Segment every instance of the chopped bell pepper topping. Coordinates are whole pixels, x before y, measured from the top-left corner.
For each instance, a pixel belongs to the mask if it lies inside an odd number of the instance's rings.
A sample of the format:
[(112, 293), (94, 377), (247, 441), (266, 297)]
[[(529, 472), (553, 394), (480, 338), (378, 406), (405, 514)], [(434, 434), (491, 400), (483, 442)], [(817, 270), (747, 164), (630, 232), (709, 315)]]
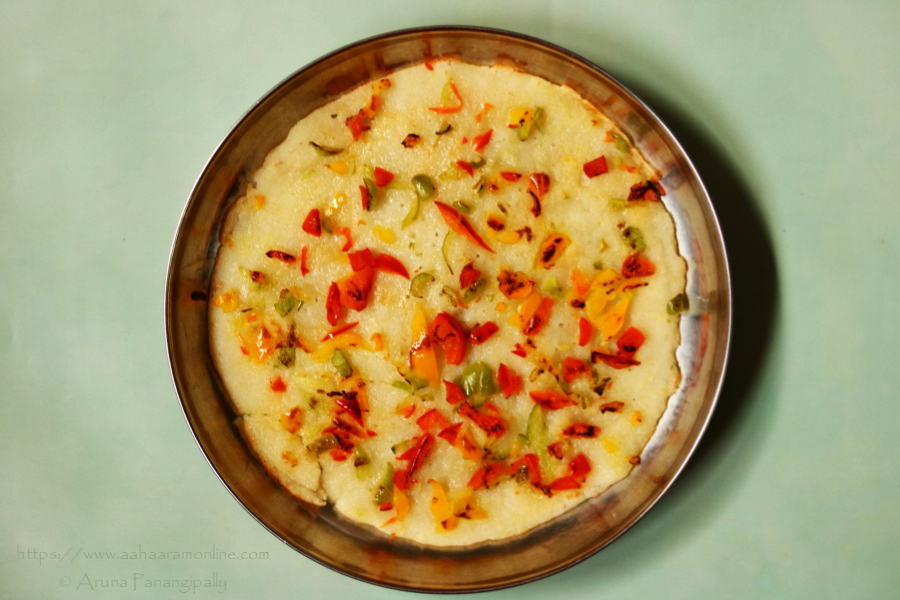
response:
[(403, 490), (410, 489), (410, 484), (416, 482), (413, 478), (416, 471), (420, 468), (427, 458), (434, 446), (435, 441), (433, 435), (427, 432), (417, 438), (412, 446), (398, 457), (398, 460), (409, 461), (408, 469), (396, 470), (394, 474), (394, 483)]
[(462, 160), (457, 160), (455, 164), (461, 170), (465, 172), (470, 176), (474, 176), (474, 170), (473, 166), (469, 162)]
[(304, 220), (302, 226), (302, 230), (307, 233), (316, 237), (320, 237), (322, 228), (321, 223), (320, 212), (318, 208), (315, 208), (310, 210), (310, 211)]
[(276, 379), (270, 382), (270, 388), (275, 392), (286, 392), (287, 388), (286, 384), (279, 375)]
[(523, 333), (528, 336), (535, 335), (540, 332), (549, 320), (549, 314), (554, 303), (552, 298), (547, 297), (542, 299), (539, 306), (536, 311), (525, 324), (522, 329)]
[(540, 199), (544, 197), (549, 190), (550, 184), (550, 177), (545, 173), (532, 173), (529, 177), (528, 192)]
[(579, 337), (578, 342), (579, 346), (586, 346), (590, 342), (593, 331), (593, 327), (590, 321), (583, 317), (579, 318)]
[(280, 415), (280, 421), (282, 428), (292, 434), (298, 433), (302, 425), (302, 417), (303, 415), (301, 407), (295, 407)]
[(368, 178), (364, 178), (363, 185), (359, 185), (362, 206), (363, 210), (368, 211), (375, 206), (374, 205), (377, 198), (377, 191), (375, 182)]
[(381, 253), (376, 260), (376, 269), (382, 272), (399, 275), (409, 280), (410, 276), (408, 271), (404, 265), (396, 258), (386, 253)]
[(366, 268), (374, 268), (377, 266), (377, 262), (373, 254), (370, 249), (366, 248), (365, 249), (349, 253), (348, 256), (352, 270), (356, 272)]
[(414, 188), (419, 199), (423, 200), (430, 199), (434, 194), (435, 190), (434, 185), (429, 175), (419, 174), (413, 177), (411, 181)]
[(434, 319), (429, 328), (429, 335), (440, 344), (444, 351), (446, 362), (452, 365), (460, 365), (465, 355), (465, 342), (466, 336), (461, 326), (455, 318), (445, 312), (441, 312)]
[(502, 477), (508, 474), (510, 468), (500, 462), (491, 462), (481, 466), (472, 476), (468, 482), (467, 487), (476, 490), (488, 487)]
[(446, 380), (443, 381), (446, 391), (446, 399), (449, 404), (454, 405), (459, 403), (465, 400), (465, 392), (460, 387), (453, 383)]
[(475, 231), (473, 227), (466, 218), (453, 208), (439, 201), (433, 202), (440, 212), (443, 219), (448, 226), (454, 231), (465, 237), (487, 251), (493, 253), (494, 252)]
[(652, 262), (645, 258), (639, 253), (628, 256), (623, 263), (622, 270), (622, 275), (626, 278), (632, 278), (652, 276), (655, 272), (655, 268)]
[(497, 379), (504, 397), (508, 398), (513, 395), (520, 393), (522, 389), (522, 378), (503, 363), (500, 363), (498, 370), (498, 375)]
[(590, 375), (590, 368), (585, 362), (571, 357), (565, 357), (563, 364), (562, 375), (564, 380), (568, 383), (570, 383), (582, 375)]
[[(458, 90), (453, 82), (448, 82), (442, 91), (442, 106), (434, 107), (428, 109), (439, 114), (449, 114), (458, 112), (463, 108), (464, 104), (463, 99)], [(457, 103), (455, 106), (446, 106), (450, 100), (450, 92), (456, 97)]]
[(643, 252), (646, 248), (646, 244), (643, 235), (640, 230), (635, 227), (629, 226), (622, 231), (622, 235), (625, 242), (635, 253)]
[(600, 432), (600, 428), (594, 425), (581, 423), (576, 423), (565, 428), (562, 432), (562, 436), (565, 438), (596, 438)]
[(537, 262), (538, 266), (547, 269), (552, 268), (569, 244), (569, 240), (566, 235), (555, 233), (548, 236), (540, 245)]
[(670, 300), (667, 304), (667, 313), (671, 315), (679, 314), (688, 311), (690, 306), (688, 296), (683, 293), (679, 293)]
[(475, 151), (480, 153), (487, 146), (491, 139), (493, 131), (493, 129), (489, 129), (483, 133), (478, 135), (473, 138), (472, 142), (473, 148)]
[(310, 140), (309, 145), (315, 149), (316, 153), (322, 156), (330, 156), (338, 154), (343, 151), (343, 148), (330, 147), (323, 145), (318, 144)]
[(472, 330), (469, 334), (469, 340), (474, 344), (479, 345), (485, 342), (497, 332), (499, 328), (494, 322), (489, 321)]
[(410, 354), (410, 367), (415, 374), (426, 380), (432, 385), (438, 385), (440, 380), (438, 368), (432, 341), (428, 333), (427, 321), (421, 310), (417, 310), (413, 318)]
[(364, 131), (368, 128), (365, 122), (366, 116), (364, 112), (361, 109), (358, 113), (346, 119), (345, 123), (350, 130), (353, 141), (358, 141)]
[(622, 369), (642, 364), (640, 362), (630, 357), (620, 354), (610, 354), (601, 350), (592, 350), (591, 355), (591, 359), (593, 363), (601, 362), (615, 369)]
[(586, 176), (591, 179), (608, 172), (608, 167), (605, 155), (588, 162), (583, 165), (583, 171)]
[(650, 180), (633, 185), (630, 190), (628, 201), (661, 201), (661, 197), (665, 192), (658, 183)]
[(538, 390), (528, 392), (533, 401), (548, 410), (558, 410), (576, 404), (576, 401), (565, 395), (552, 390)]
[(342, 314), (343, 308), (340, 299), (340, 294), (338, 286), (336, 282), (332, 282), (329, 288), (325, 303), (327, 314), (327, 320), (332, 325), (336, 325)]
[(417, 426), (423, 431), (426, 432), (432, 429), (436, 429), (442, 431), (447, 428), (449, 424), (443, 415), (436, 408), (431, 408), (420, 416), (416, 421)]
[(370, 268), (364, 268), (337, 282), (337, 286), (340, 293), (340, 302), (343, 306), (352, 310), (360, 311), (367, 307), (374, 280), (375, 274), (375, 270)]
[(342, 227), (336, 231), (345, 238), (345, 244), (341, 247), (342, 251), (346, 252), (352, 248), (353, 242), (352, 233), (350, 229), (346, 227)]
[(332, 364), (344, 379), (349, 378), (353, 373), (353, 368), (346, 356), (341, 350), (335, 349), (330, 360)]
[(639, 330), (634, 327), (630, 327), (621, 335), (617, 341), (617, 345), (619, 352), (625, 356), (632, 357), (644, 343), (645, 337)]
[(300, 267), (301, 275), (305, 277), (310, 271), (307, 260), (308, 260), (308, 249), (305, 245), (301, 249), (300, 263)]
[(343, 325), (337, 326), (330, 330), (321, 340), (321, 342), (327, 341), (353, 328), (359, 324), (358, 322), (353, 322)]
[(467, 288), (478, 281), (481, 274), (479, 270), (475, 269), (473, 265), (474, 261), (471, 261), (465, 265), (462, 270), (459, 277), (461, 290)]
[(435, 277), (431, 274), (427, 272), (422, 272), (413, 277), (410, 283), (410, 294), (414, 297), (419, 298), (423, 298), (428, 286), (435, 281)]
[(479, 361), (467, 365), (464, 369), (461, 378), (462, 388), (466, 396), (471, 402), (473, 406), (481, 406), (486, 400), (491, 395), (498, 391), (497, 387), (493, 379), (493, 375), (491, 369), (486, 363)]
[(296, 257), (290, 254), (277, 250), (270, 250), (265, 253), (267, 257), (281, 261), (287, 264), (291, 264), (296, 261)]
[(394, 174), (380, 167), (374, 167), (374, 182), (377, 187), (384, 187), (390, 184), (394, 178)]
[(498, 286), (502, 294), (510, 299), (524, 298), (531, 294), (535, 281), (522, 272), (518, 271), (510, 271), (506, 269), (502, 269), (497, 277), (498, 281)]
[(490, 437), (495, 438), (500, 438), (505, 432), (505, 428), (502, 421), (499, 417), (478, 412), (475, 408), (470, 405), (468, 401), (460, 405), (459, 411), (462, 416), (470, 420)]

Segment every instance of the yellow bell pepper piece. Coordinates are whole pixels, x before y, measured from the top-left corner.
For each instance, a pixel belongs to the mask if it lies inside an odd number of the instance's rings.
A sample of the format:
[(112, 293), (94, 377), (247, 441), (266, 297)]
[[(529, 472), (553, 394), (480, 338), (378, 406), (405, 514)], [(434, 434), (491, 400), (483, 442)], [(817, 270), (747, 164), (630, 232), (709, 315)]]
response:
[(416, 375), (428, 381), (430, 385), (437, 386), (441, 382), (434, 347), (427, 331), (428, 325), (424, 314), (419, 308), (414, 315), (411, 329), (412, 335), (409, 359), (410, 367)]
[(622, 296), (617, 302), (594, 322), (606, 340), (612, 339), (621, 329), (624, 323), (625, 317), (629, 304), (629, 300), (627, 296)]
[(440, 531), (449, 531), (454, 530), (458, 523), (458, 519), (454, 514), (449, 501), (441, 484), (433, 479), (429, 479), (432, 489), (432, 497), (430, 501), (430, 509), (432, 513), (436, 524), (436, 528)]
[(330, 339), (321, 345), (311, 356), (313, 360), (320, 363), (324, 363), (329, 360), (336, 349), (357, 348), (372, 352), (372, 348), (360, 335), (350, 332), (344, 332)]

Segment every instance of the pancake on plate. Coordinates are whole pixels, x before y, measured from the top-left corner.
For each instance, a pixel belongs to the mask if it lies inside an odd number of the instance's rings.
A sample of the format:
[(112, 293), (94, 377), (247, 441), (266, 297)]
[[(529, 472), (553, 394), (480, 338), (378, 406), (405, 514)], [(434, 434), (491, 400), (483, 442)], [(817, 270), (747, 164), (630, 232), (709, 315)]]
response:
[(211, 283), (210, 344), (213, 358), (249, 443), (271, 474), (300, 500), (317, 506), (331, 503), (342, 516), (392, 535), (435, 546), (466, 545), (518, 535), (540, 525), (623, 479), (636, 464), (680, 378), (676, 357), (686, 266), (678, 252), (673, 222), (660, 197), (666, 193), (647, 164), (612, 122), (571, 90), (511, 69), (441, 61), (409, 67), (355, 89), (303, 118), (253, 175), (225, 221)]

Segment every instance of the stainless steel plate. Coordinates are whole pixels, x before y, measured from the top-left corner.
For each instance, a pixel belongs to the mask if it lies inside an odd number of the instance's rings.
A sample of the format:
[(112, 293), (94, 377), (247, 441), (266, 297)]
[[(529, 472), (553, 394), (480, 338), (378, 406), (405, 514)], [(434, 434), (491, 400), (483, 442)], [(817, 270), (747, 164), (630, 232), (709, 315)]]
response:
[[(532, 38), (501, 31), (466, 27), (442, 27), (400, 31), (367, 39), (334, 52), (301, 69), (260, 99), (228, 134), (202, 172), (188, 200), (171, 251), (165, 298), (166, 335), (172, 375), (187, 421), (210, 464), (237, 500), (272, 533), (307, 557), (352, 577), (397, 589), (434, 592), (465, 592), (509, 587), (550, 575), (584, 560), (617, 538), (653, 506), (685, 465), (706, 426), (722, 383), (730, 334), (730, 285), (725, 250), (713, 208), (698, 175), (673, 135), (642, 102), (597, 66), (560, 48)], [(661, 175), (667, 194), (663, 199), (675, 220), (680, 250), (688, 263), (688, 290), (692, 311), (681, 320), (682, 343), (677, 356), (684, 376), (642, 458), (642, 462), (624, 481), (537, 530), (509, 540), (462, 549), (432, 549), (401, 541), (391, 542), (386, 536), (341, 519), (330, 508), (309, 512), (273, 480), (249, 450), (234, 425), (234, 415), (210, 358), (207, 327), (207, 291), (220, 221), (239, 188), (242, 174), (257, 169), (267, 154), (284, 139), (290, 128), (309, 112), (361, 84), (406, 66), (434, 58), (453, 58), (484, 65), (504, 64), (572, 88), (614, 120)]]

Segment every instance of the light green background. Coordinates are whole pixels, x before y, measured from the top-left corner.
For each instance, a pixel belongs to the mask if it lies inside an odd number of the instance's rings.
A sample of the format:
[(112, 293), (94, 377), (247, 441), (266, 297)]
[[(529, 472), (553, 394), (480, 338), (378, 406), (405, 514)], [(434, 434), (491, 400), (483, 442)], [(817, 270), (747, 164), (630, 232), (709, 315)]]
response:
[[(414, 595), (362, 584), (313, 563), (276, 540), (235, 502), (205, 462), (185, 423), (169, 377), (163, 329), (163, 288), (170, 243), (192, 184), (221, 138), (257, 98), (299, 67), (347, 43), (392, 29), (434, 24), (465, 24), (504, 28), (548, 39), (600, 64), (644, 98), (684, 143), (712, 192), (733, 261), (736, 322), (732, 360), (718, 412), (696, 458), (662, 501), (624, 537), (591, 559), (549, 579), (482, 597), (528, 598), (896, 598), (900, 593), (900, 462), (896, 444), (900, 409), (900, 301), (898, 209), (900, 157), (900, 2), (814, 1), (631, 2), (556, 0), (431, 2), (417, 1), (149, 2), (0, 0), (0, 550), (0, 598), (122, 597), (125, 591), (87, 587), (85, 581), (126, 579), (214, 579), (226, 592), (198, 589), (195, 597), (274, 598), (406, 598)], [(221, 551), (269, 553), (258, 560), (87, 559), (86, 551), (138, 552)], [(184, 597), (176, 590), (139, 588), (130, 597)]]

